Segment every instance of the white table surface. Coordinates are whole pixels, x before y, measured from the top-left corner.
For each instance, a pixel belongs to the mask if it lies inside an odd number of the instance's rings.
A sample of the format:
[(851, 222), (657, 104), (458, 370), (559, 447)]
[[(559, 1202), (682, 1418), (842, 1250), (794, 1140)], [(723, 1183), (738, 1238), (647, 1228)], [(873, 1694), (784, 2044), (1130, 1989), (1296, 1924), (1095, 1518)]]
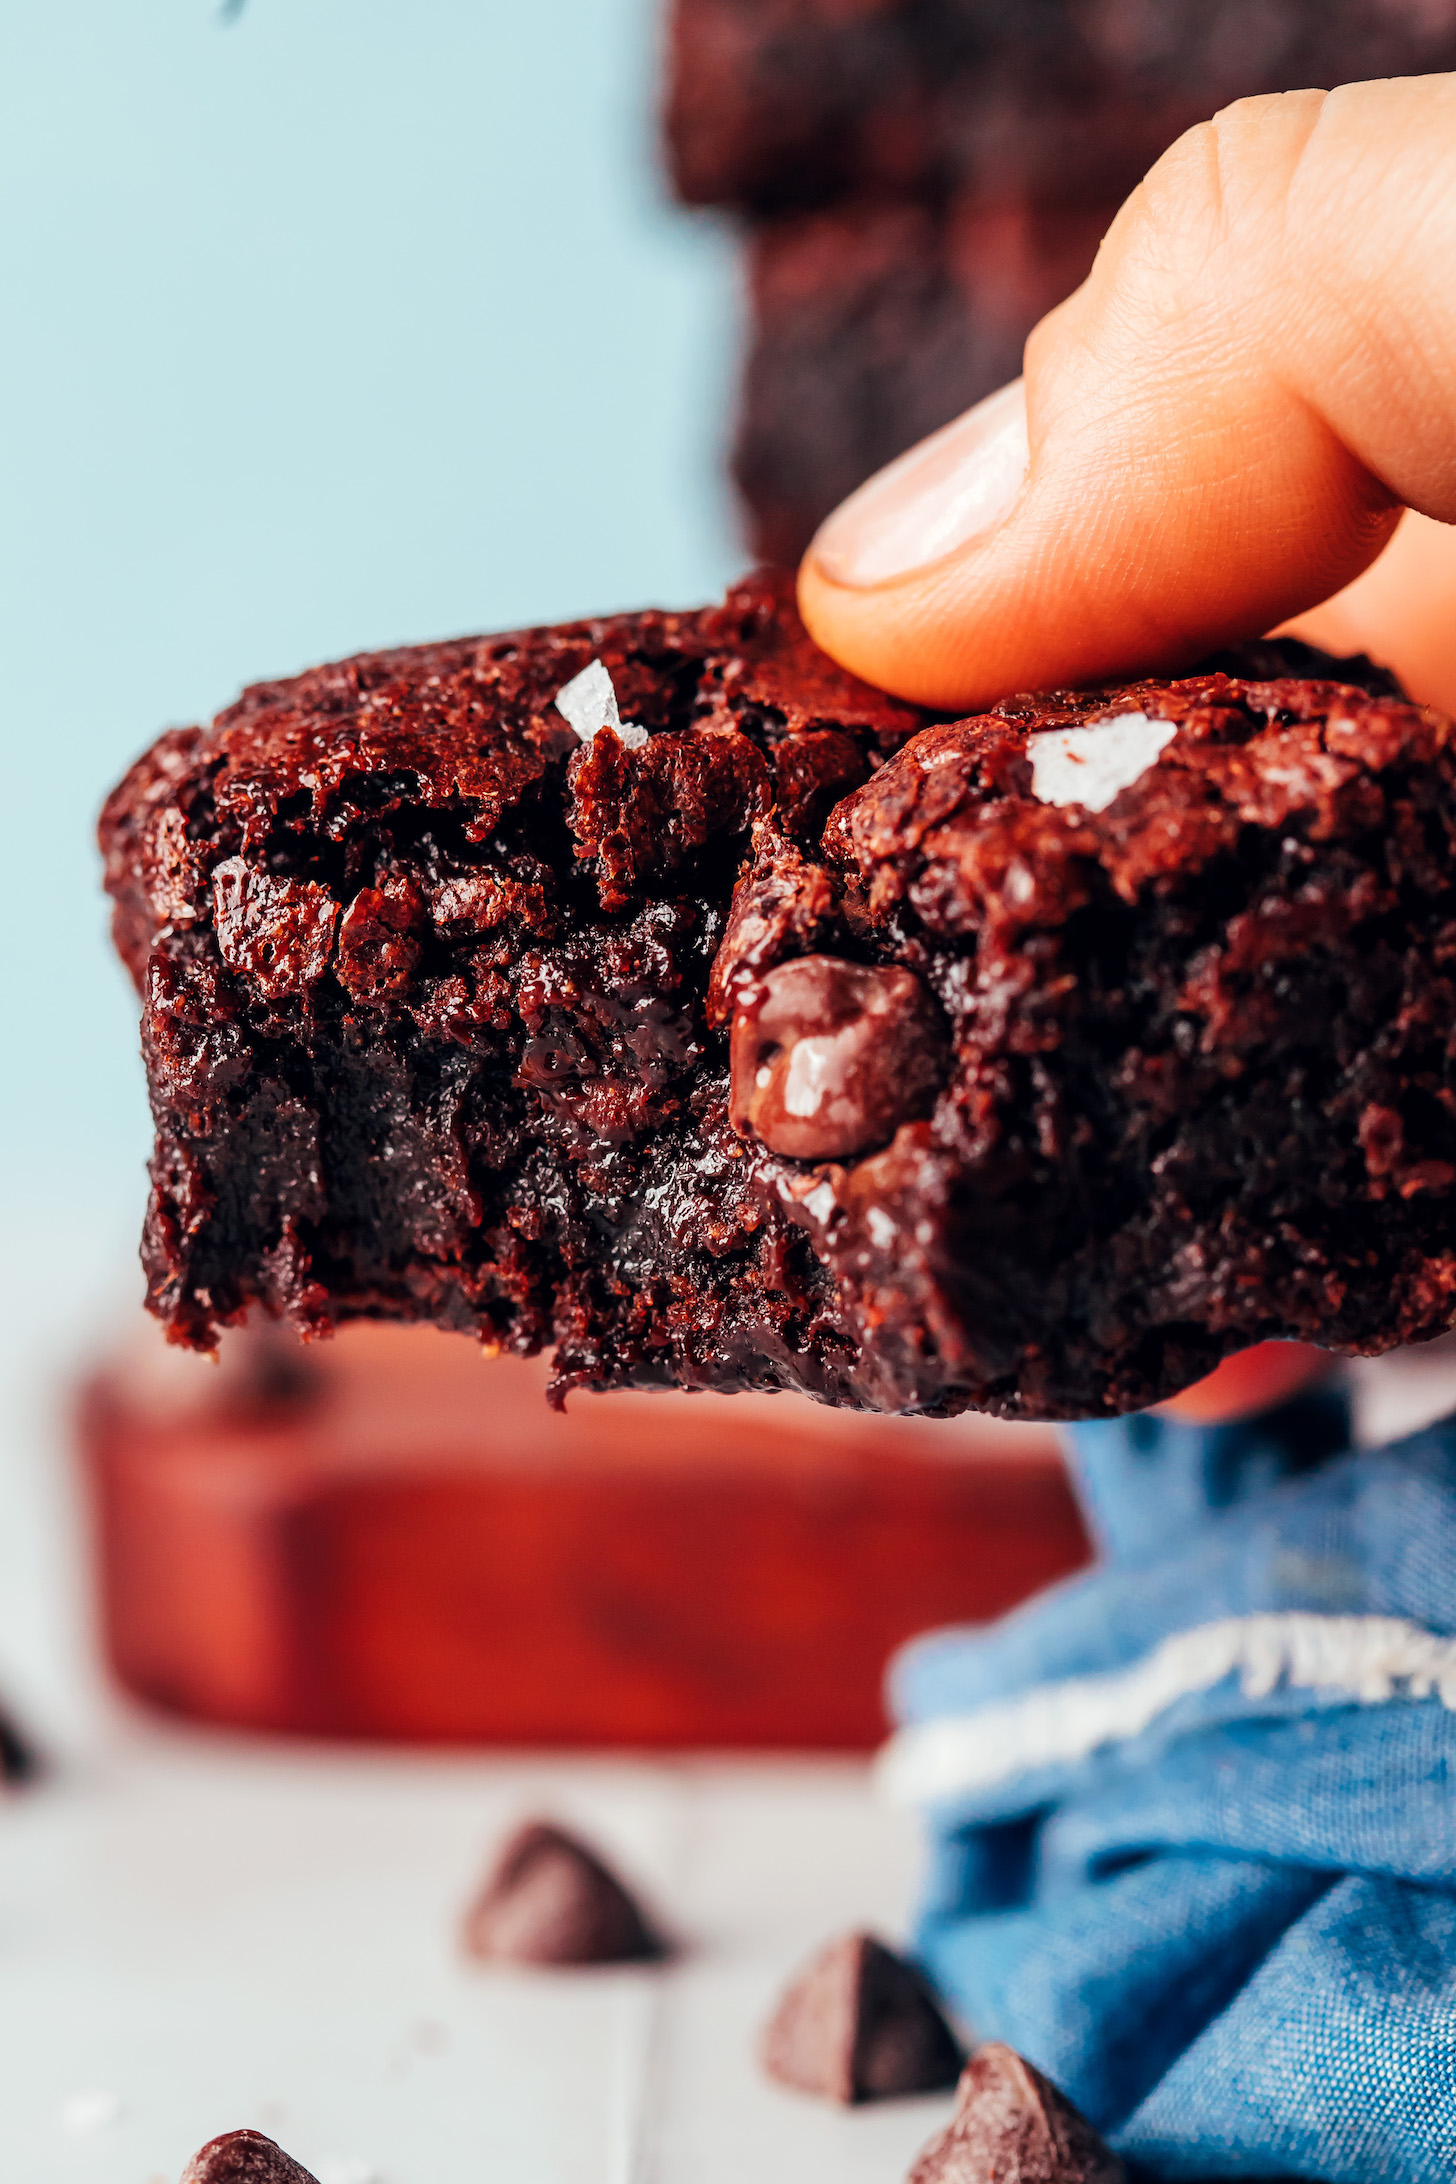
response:
[[(905, 1825), (876, 1804), (857, 1765), (440, 1759), (296, 1751), (133, 1726), (0, 1814), (0, 2173), (12, 2184), (173, 2184), (188, 2153), (216, 2132), (245, 2123), (270, 2131), (327, 2184), (554, 2184), (814, 2180), (894, 2184), (946, 2105), (919, 2099), (846, 2115), (768, 2085), (753, 2063), (754, 2034), (786, 1973), (830, 1933), (865, 1922), (893, 1934), (905, 1911), (914, 1853)], [(460, 1958), (455, 1926), (491, 1845), (515, 1818), (542, 1810), (583, 1826), (646, 1890), (685, 1944), (671, 1966), (571, 1973), (487, 1971)]]
[[(329, 2184), (895, 2184), (949, 2106), (939, 2097), (844, 2113), (769, 2085), (754, 2064), (754, 2037), (784, 1978), (816, 1945), (852, 1925), (902, 1932), (916, 1876), (913, 1825), (875, 1800), (863, 1766), (827, 1761), (658, 1763), (564, 1757), (447, 1757), (282, 1744), (169, 1727), (120, 1705), (104, 1688), (88, 1633), (82, 1525), (59, 1417), (72, 1358), (91, 1346), (108, 1290), (134, 1287), (121, 1252), (129, 1206), (94, 1245), (96, 1303), (75, 1311), (67, 1242), (14, 1254), (0, 1299), (0, 1685), (55, 1756), (50, 1779), (0, 1804), (0, 2184), (172, 2184), (198, 2143), (243, 2123), (267, 2130)], [(486, 1971), (461, 1959), (456, 1926), (493, 1846), (513, 1821), (539, 1812), (580, 1825), (638, 1884), (685, 1944), (670, 1967), (569, 1973)]]
[[(916, 1881), (913, 1824), (876, 1802), (864, 1767), (841, 1762), (637, 1763), (596, 1759), (439, 1757), (294, 1746), (169, 1728), (120, 1705), (104, 1686), (90, 1639), (82, 1523), (62, 1425), (65, 1390), (78, 1358), (93, 1355), (109, 1315), (135, 1309), (133, 1193), (60, 1224), (50, 1214), (0, 1256), (0, 1685), (56, 1759), (49, 1781), (0, 1803), (0, 2184), (171, 2184), (199, 2142), (244, 2123), (270, 2131), (327, 2184), (900, 2184), (910, 2158), (949, 2110), (942, 2097), (843, 2113), (772, 2087), (755, 2070), (753, 2038), (783, 1979), (816, 1945), (852, 1925), (902, 1933)], [(670, 1968), (568, 1974), (487, 1972), (460, 1959), (456, 1924), (494, 1844), (515, 1820), (542, 1811), (583, 1827), (641, 1886), (686, 1944)], [(1363, 1371), (1364, 1438), (1409, 1428), (1456, 1401), (1456, 1342)]]

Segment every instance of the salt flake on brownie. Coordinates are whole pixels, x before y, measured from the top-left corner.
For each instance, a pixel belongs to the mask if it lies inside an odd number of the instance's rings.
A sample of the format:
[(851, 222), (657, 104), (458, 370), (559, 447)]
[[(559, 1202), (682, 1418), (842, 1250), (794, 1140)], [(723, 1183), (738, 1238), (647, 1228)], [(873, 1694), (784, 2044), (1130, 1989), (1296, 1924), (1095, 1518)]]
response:
[(1082, 726), (1047, 731), (1030, 737), (1027, 746), (1032, 768), (1032, 792), (1039, 801), (1060, 806), (1077, 805), (1095, 814), (1105, 809), (1152, 766), (1177, 732), (1176, 723), (1150, 717), (1141, 711), (1128, 711)]
[(583, 670), (559, 690), (554, 701), (557, 709), (567, 720), (581, 741), (590, 744), (603, 726), (612, 729), (624, 746), (630, 749), (641, 748), (649, 739), (647, 730), (641, 725), (621, 721), (614, 686), (609, 672), (599, 659), (594, 659)]

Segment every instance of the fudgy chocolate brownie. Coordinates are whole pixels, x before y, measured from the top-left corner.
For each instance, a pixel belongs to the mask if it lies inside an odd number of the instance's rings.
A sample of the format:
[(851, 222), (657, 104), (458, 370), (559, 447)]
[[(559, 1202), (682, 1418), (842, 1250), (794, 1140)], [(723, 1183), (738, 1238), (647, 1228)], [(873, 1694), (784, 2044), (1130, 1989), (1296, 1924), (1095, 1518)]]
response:
[(1346, 682), (1215, 674), (1091, 693), (1016, 698), (977, 720), (937, 723), (854, 682), (809, 645), (783, 583), (758, 577), (701, 614), (651, 614), (366, 657), (251, 690), (211, 727), (166, 735), (114, 792), (101, 822), (119, 944), (138, 982), (157, 1143), (144, 1251), (151, 1302), (177, 1339), (204, 1346), (255, 1302), (313, 1331), (361, 1314), (432, 1320), (517, 1351), (556, 1343), (559, 1385), (791, 1386), (861, 1407), (1061, 1416), (1127, 1411), (1174, 1392), (1243, 1343), (1283, 1335), (1372, 1350), (1440, 1331), (1456, 1313), (1456, 760), (1444, 718)]
[(1444, 70), (1456, 65), (1456, 0), (1156, 0), (833, 0), (674, 0), (666, 106), (669, 159), (677, 191), (688, 203), (730, 205), (753, 214), (830, 202), (847, 191), (871, 189), (919, 197), (969, 189), (990, 200), (1028, 195), (1052, 202), (1118, 202), (1182, 130), (1241, 95)]
[(956, 201), (946, 206), (860, 201), (826, 211), (780, 217), (757, 225), (746, 244), (752, 329), (741, 387), (732, 469), (748, 512), (750, 545), (763, 560), (790, 567), (799, 560), (821, 520), (871, 472), (1020, 372), (1026, 335), (1042, 316), (1076, 287), (1088, 270), (1112, 211)]
[(503, 1845), (465, 1919), (463, 1939), (467, 1953), (481, 1961), (560, 1966), (657, 1961), (670, 1953), (668, 1944), (614, 1870), (581, 1837), (548, 1821), (525, 1822)]

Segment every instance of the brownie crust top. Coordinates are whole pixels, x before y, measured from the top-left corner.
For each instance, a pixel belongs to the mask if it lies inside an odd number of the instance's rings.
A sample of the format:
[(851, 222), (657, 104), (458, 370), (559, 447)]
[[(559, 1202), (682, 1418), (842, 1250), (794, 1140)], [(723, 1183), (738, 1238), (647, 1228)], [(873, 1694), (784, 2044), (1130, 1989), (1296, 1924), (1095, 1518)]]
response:
[[(250, 688), (209, 727), (171, 731), (140, 759), (107, 800), (99, 826), (108, 888), (122, 910), (115, 937), (138, 982), (153, 934), (164, 925), (207, 924), (214, 914), (213, 874), (230, 859), (306, 888), (309, 879), (281, 872), (290, 841), (337, 868), (347, 892), (358, 877), (348, 846), (402, 808), (450, 814), (468, 845), (484, 844), (544, 781), (569, 782), (566, 821), (573, 858), (592, 862), (603, 907), (619, 908), (721, 831), (741, 828), (775, 802), (791, 832), (820, 824), (834, 798), (927, 717), (848, 676), (811, 644), (793, 612), (788, 579), (760, 575), (735, 587), (720, 607), (679, 614), (656, 611), (367, 654)], [(622, 716), (648, 729), (651, 740), (628, 781), (615, 752), (586, 750), (555, 704), (561, 689), (596, 659), (611, 676)], [(296, 989), (323, 975), (336, 933), (329, 909), (317, 896), (298, 903), (299, 960), (263, 977)]]

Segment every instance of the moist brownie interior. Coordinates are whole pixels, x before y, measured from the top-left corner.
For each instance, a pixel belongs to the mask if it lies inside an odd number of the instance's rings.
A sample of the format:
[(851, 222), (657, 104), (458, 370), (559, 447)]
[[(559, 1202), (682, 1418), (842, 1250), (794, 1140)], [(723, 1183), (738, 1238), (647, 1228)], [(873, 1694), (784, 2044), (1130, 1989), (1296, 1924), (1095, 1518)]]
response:
[[(256, 1304), (314, 1333), (361, 1314), (432, 1321), (518, 1352), (555, 1344), (558, 1393), (580, 1386), (791, 1387), (864, 1408), (1050, 1416), (1104, 1415), (1157, 1401), (1251, 1340), (1292, 1335), (1369, 1351), (1444, 1330), (1456, 1310), (1456, 909), (1452, 727), (1352, 664), (1265, 648), (1184, 681), (1011, 701), (974, 721), (940, 722), (854, 682), (809, 644), (783, 581), (756, 576), (702, 613), (651, 613), (367, 656), (250, 690), (210, 727), (165, 735), (112, 794), (101, 823), (118, 944), (137, 981), (157, 1139), (143, 1252), (151, 1304), (176, 1339), (203, 1347)], [(1045, 800), (1033, 738), (1132, 714), (1160, 747), (1100, 810)]]

